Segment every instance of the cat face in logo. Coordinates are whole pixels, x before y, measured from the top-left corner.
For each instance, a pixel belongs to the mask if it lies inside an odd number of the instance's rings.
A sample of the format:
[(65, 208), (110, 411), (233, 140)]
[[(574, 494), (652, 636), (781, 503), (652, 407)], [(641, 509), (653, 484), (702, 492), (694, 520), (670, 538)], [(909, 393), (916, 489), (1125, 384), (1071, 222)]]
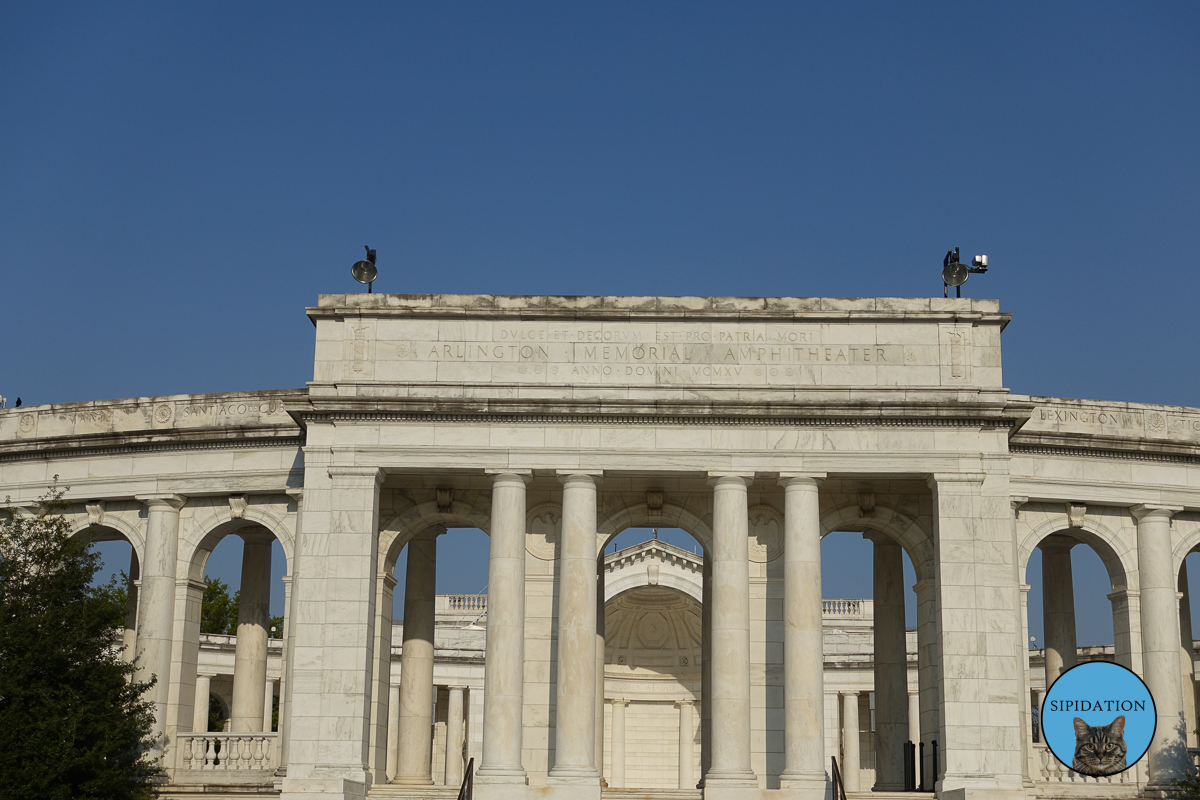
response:
[(1091, 726), (1079, 717), (1074, 718), (1074, 725), (1076, 736), (1076, 745), (1072, 767), (1075, 772), (1093, 776), (1105, 776), (1114, 774), (1126, 769), (1126, 745), (1123, 737), (1125, 718), (1123, 714), (1105, 726)]

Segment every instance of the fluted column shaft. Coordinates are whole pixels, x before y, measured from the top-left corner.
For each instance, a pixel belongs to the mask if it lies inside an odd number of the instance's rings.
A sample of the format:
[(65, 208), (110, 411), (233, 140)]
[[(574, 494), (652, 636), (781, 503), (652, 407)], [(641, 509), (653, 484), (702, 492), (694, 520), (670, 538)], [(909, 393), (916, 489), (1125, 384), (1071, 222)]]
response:
[(549, 772), (549, 778), (599, 778), (593, 762), (595, 745), (596, 637), (596, 616), (595, 588), (597, 577), (596, 539), (596, 487), (592, 474), (574, 473), (560, 476), (564, 487), (563, 496), (559, 567), (557, 706), (555, 763)]
[(127, 597), (125, 627), (123, 634), (123, 661), (132, 662), (136, 655), (136, 637), (139, 577), (139, 564), (136, 550), (131, 548), (130, 564), (126, 586)]
[(1076, 664), (1077, 645), (1071, 557), (1070, 550), (1075, 542), (1060, 539), (1056, 541), (1048, 539), (1039, 546), (1042, 552), (1043, 611), (1046, 683), (1048, 688), (1060, 674)]
[(875, 748), (876, 780), (873, 791), (904, 791), (903, 745), (908, 734), (907, 664), (902, 552), (900, 546), (886, 534), (872, 534), (874, 571), (873, 580), (874, 612)]
[(527, 476), (509, 472), (494, 475), (492, 498), (492, 527), (490, 532), (488, 613), (485, 664), (483, 761), (477, 775), (482, 781), (524, 783), (526, 773), (521, 762), (524, 667), (525, 565), (526, 489)]
[(456, 786), (461, 783), (463, 776), (463, 761), (462, 756), (464, 725), (464, 686), (449, 686), (448, 693), (445, 757), (445, 786)]
[(211, 682), (212, 674), (198, 673), (196, 683), (195, 701), (193, 709), (193, 722), (192, 731), (199, 733), (207, 732), (211, 689)]
[(264, 706), (264, 684), (266, 680), (272, 536), (265, 533), (245, 533), (240, 535), (244, 541), (242, 561), (232, 701), (231, 723), (235, 732), (255, 732), (263, 730)]
[(1137, 521), (1138, 557), (1142, 623), (1144, 679), (1154, 700), (1157, 716), (1156, 730), (1148, 752), (1148, 780), (1151, 788), (1165, 787), (1174, 779), (1182, 778), (1188, 771), (1190, 759), (1186, 751), (1186, 735), (1182, 701), (1177, 586), (1171, 543), (1170, 518), (1179, 508), (1143, 505), (1132, 509)]
[(1186, 560), (1181, 567), (1178, 581), (1180, 633), (1181, 677), (1182, 698), (1188, 747), (1193, 748), (1197, 746), (1197, 724), (1195, 698), (1195, 685), (1192, 625), (1190, 609), (1190, 598)]
[(173, 637), (178, 545), (179, 510), (185, 501), (177, 495), (157, 495), (138, 498), (147, 504), (148, 510), (146, 530), (145, 561), (142, 565), (136, 641), (139, 651), (134, 678), (141, 683), (157, 677), (156, 685), (147, 692), (146, 699), (154, 703), (154, 725), (152, 733), (156, 740), (165, 732)]
[(741, 786), (758, 785), (751, 765), (750, 724), (749, 560), (748, 553), (748, 515), (747, 476), (714, 476), (709, 482), (714, 486), (713, 523), (712, 706), (712, 762), (705, 779), (706, 787), (716, 782)]
[(394, 778), (396, 774), (399, 743), (399, 684), (392, 684), (389, 688), (388, 728), (387, 735), (388, 739), (385, 772), (386, 777), (389, 781)]
[(854, 692), (842, 693), (843, 707), (842, 746), (843, 762), (841, 769), (844, 786), (847, 792), (857, 792), (860, 787), (860, 753), (859, 730), (859, 708), (858, 693)]
[(682, 790), (695, 789), (695, 779), (693, 775), (694, 761), (694, 723), (693, 719), (694, 701), (686, 700), (678, 703), (679, 713), (679, 729), (678, 788)]
[(409, 542), (406, 573), (404, 618), (398, 727), (399, 749), (393, 783), (408, 785), (432, 785), (431, 764), (431, 736), (434, 690), (433, 685), (436, 572), (436, 537), (445, 530), (437, 527), (418, 535)]
[(816, 476), (785, 476), (779, 480), (785, 491), (784, 537), (784, 642), (785, 764), (780, 780), (782, 788), (806, 789), (808, 794), (823, 797), (825, 790), (824, 706), (820, 527), (818, 489), (820, 478)]
[(605, 597), (605, 585), (604, 556), (602, 551), (598, 557), (596, 587), (596, 664), (595, 713), (594, 765), (603, 783), (604, 771), (604, 714), (605, 692), (605, 621), (604, 617)]
[(614, 788), (625, 788), (625, 711), (628, 701), (623, 699), (612, 700), (611, 735), (611, 750), (610, 785)]

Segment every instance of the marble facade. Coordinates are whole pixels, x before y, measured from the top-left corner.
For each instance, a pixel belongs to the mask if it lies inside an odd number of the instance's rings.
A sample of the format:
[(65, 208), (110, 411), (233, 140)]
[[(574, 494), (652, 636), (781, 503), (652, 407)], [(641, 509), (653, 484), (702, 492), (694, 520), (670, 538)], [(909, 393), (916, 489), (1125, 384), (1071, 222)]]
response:
[[(474, 788), (481, 798), (591, 797), (648, 782), (717, 798), (825, 798), (835, 755), (853, 792), (895, 790), (903, 764), (896, 746), (911, 738), (940, 753), (933, 785), (939, 797), (990, 799), (1155, 792), (1191, 766), (1186, 747), (1195, 717), (1190, 644), (1179, 634), (1182, 559), (1200, 544), (1200, 409), (1017, 396), (1003, 387), (1000, 334), (1010, 320), (995, 301), (969, 299), (412, 296), (324, 295), (308, 313), (316, 328), (313, 380), (303, 390), (161, 397), (0, 410), (0, 493), (19, 509), (32, 509), (55, 475), (70, 488), (72, 522), (81, 535), (130, 541), (138, 573), (131, 648), (141, 673), (159, 676), (154, 698), (171, 794), (257, 791), (286, 798), (442, 797), (462, 766), (446, 753), (475, 754)], [(1148, 759), (1119, 781), (1078, 785), (1042, 765), (1032, 731), (1025, 570), (1034, 547), (1061, 573), (1061, 551), (1081, 543), (1098, 551), (1111, 576), (1116, 660), (1143, 674), (1158, 703), (1161, 723)], [(239, 619), (228, 736), (199, 731), (197, 699), (213, 691), (198, 620), (205, 560), (219, 539), (239, 534), (251, 550), (277, 539), (287, 558), (287, 604), (282, 644), (266, 639), (260, 606)], [(868, 678), (856, 683), (831, 674), (830, 650), (839, 648), (820, 589), (820, 538), (833, 531), (866, 532), (875, 543), (877, 634)], [(481, 528), (491, 537), (482, 659), (476, 630), (441, 627), (432, 564), (455, 528)], [(661, 551), (637, 581), (598, 558), (614, 535), (632, 526), (680, 527), (696, 538), (699, 560)], [(1062, 581), (1048, 595), (1046, 675), (1078, 656)], [(916, 570), (917, 628), (900, 636), (896, 606), (901, 550)], [(408, 546), (407, 631), (390, 620), (396, 559)], [(278, 677), (279, 732), (265, 731), (266, 680)], [(669, 742), (675, 761), (656, 764), (644, 741)], [(248, 557), (242, 579), (253, 586), (260, 571)]]

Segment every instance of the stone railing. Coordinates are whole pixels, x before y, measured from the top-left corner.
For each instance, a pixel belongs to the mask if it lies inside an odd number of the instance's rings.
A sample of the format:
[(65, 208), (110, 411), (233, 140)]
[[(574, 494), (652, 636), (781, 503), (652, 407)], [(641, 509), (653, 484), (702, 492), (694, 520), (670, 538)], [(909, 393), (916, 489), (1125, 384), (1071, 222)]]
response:
[(275, 768), (277, 734), (273, 732), (210, 732), (204, 733), (180, 732), (177, 737), (179, 752), (179, 769), (188, 771), (199, 770), (236, 771), (241, 772), (270, 770)]
[(1040, 767), (1040, 778), (1045, 783), (1099, 786), (1115, 786), (1126, 785), (1135, 790), (1137, 789), (1139, 765), (1115, 775), (1104, 777), (1089, 776), (1077, 772), (1060, 763), (1043, 743), (1033, 744)]
[(869, 599), (822, 599), (822, 612), (824, 617), (863, 619), (869, 619), (873, 617), (873, 601)]
[(481, 612), (486, 610), (487, 606), (487, 594), (454, 594), (452, 595), (442, 595), (445, 599), (447, 610), (454, 612)]

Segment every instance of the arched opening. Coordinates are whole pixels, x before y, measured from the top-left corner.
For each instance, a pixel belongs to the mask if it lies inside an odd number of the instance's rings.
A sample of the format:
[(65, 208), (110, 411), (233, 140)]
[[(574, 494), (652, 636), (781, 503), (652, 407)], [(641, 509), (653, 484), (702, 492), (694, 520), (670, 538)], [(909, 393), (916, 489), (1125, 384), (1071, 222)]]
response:
[(106, 584), (113, 580), (124, 590), (126, 611), (124, 630), (122, 635), (123, 659), (130, 662), (136, 658), (136, 632), (140, 567), (136, 549), (122, 533), (111, 527), (100, 525), (90, 525), (75, 535), (88, 539), (100, 557), (101, 565), (93, 579), (93, 585)]
[(472, 739), (481, 740), (482, 732), (471, 728), (472, 707), (479, 716), (482, 685), (471, 686), (451, 663), (435, 662), (435, 644), (457, 652), (457, 658), (473, 658), (482, 662), (486, 639), (489, 537), (485, 530), (448, 519), (444, 525), (429, 525), (411, 535), (398, 536), (392, 540), (384, 560), (383, 572), (395, 580), (385, 622), (390, 649), (399, 644), (400, 659), (388, 658), (382, 672), (380, 696), (387, 692), (385, 775), (389, 781), (418, 782), (428, 779), (436, 785), (456, 785), (461, 781)]
[(1028, 590), (1026, 624), (1029, 643), (1030, 737), (1034, 743), (1041, 743), (1040, 710), (1045, 693), (1059, 675), (1079, 663), (1095, 660), (1113, 661), (1136, 670), (1130, 637), (1139, 622), (1130, 617), (1126, 577), (1120, 558), (1102, 535), (1080, 527), (1054, 528), (1037, 532), (1026, 544), (1026, 559), (1022, 570)]
[[(193, 732), (271, 733), (279, 730), (287, 614), (287, 556), (283, 544), (267, 526), (239, 518), (217, 526), (202, 538), (194, 553), (189, 572), (195, 581), (187, 590), (197, 613), (188, 615), (190, 632), (185, 646), (195, 648), (194, 699), (191, 706)], [(213, 714), (212, 698), (221, 699), (223, 717)]]
[[(903, 790), (905, 742), (922, 742), (920, 682), (918, 667), (918, 605), (915, 589), (917, 574), (909, 552), (890, 533), (833, 531), (822, 537), (821, 548), (823, 639), (827, 655), (840, 663), (839, 669), (826, 671), (825, 693), (826, 751), (837, 757), (848, 791), (898, 791)], [(924, 728), (933, 727), (927, 718)]]
[[(598, 709), (597, 739), (602, 743), (599, 768), (612, 788), (692, 789), (707, 767), (711, 729), (707, 688), (709, 684), (710, 571), (703, 538), (681, 527), (646, 527), (643, 519), (640, 525), (602, 530), (598, 588), (603, 604), (597, 619), (597, 632), (603, 646), (596, 693), (604, 705)], [(765, 630), (759, 655), (765, 661)], [(758, 624), (766, 626), (765, 606)]]

